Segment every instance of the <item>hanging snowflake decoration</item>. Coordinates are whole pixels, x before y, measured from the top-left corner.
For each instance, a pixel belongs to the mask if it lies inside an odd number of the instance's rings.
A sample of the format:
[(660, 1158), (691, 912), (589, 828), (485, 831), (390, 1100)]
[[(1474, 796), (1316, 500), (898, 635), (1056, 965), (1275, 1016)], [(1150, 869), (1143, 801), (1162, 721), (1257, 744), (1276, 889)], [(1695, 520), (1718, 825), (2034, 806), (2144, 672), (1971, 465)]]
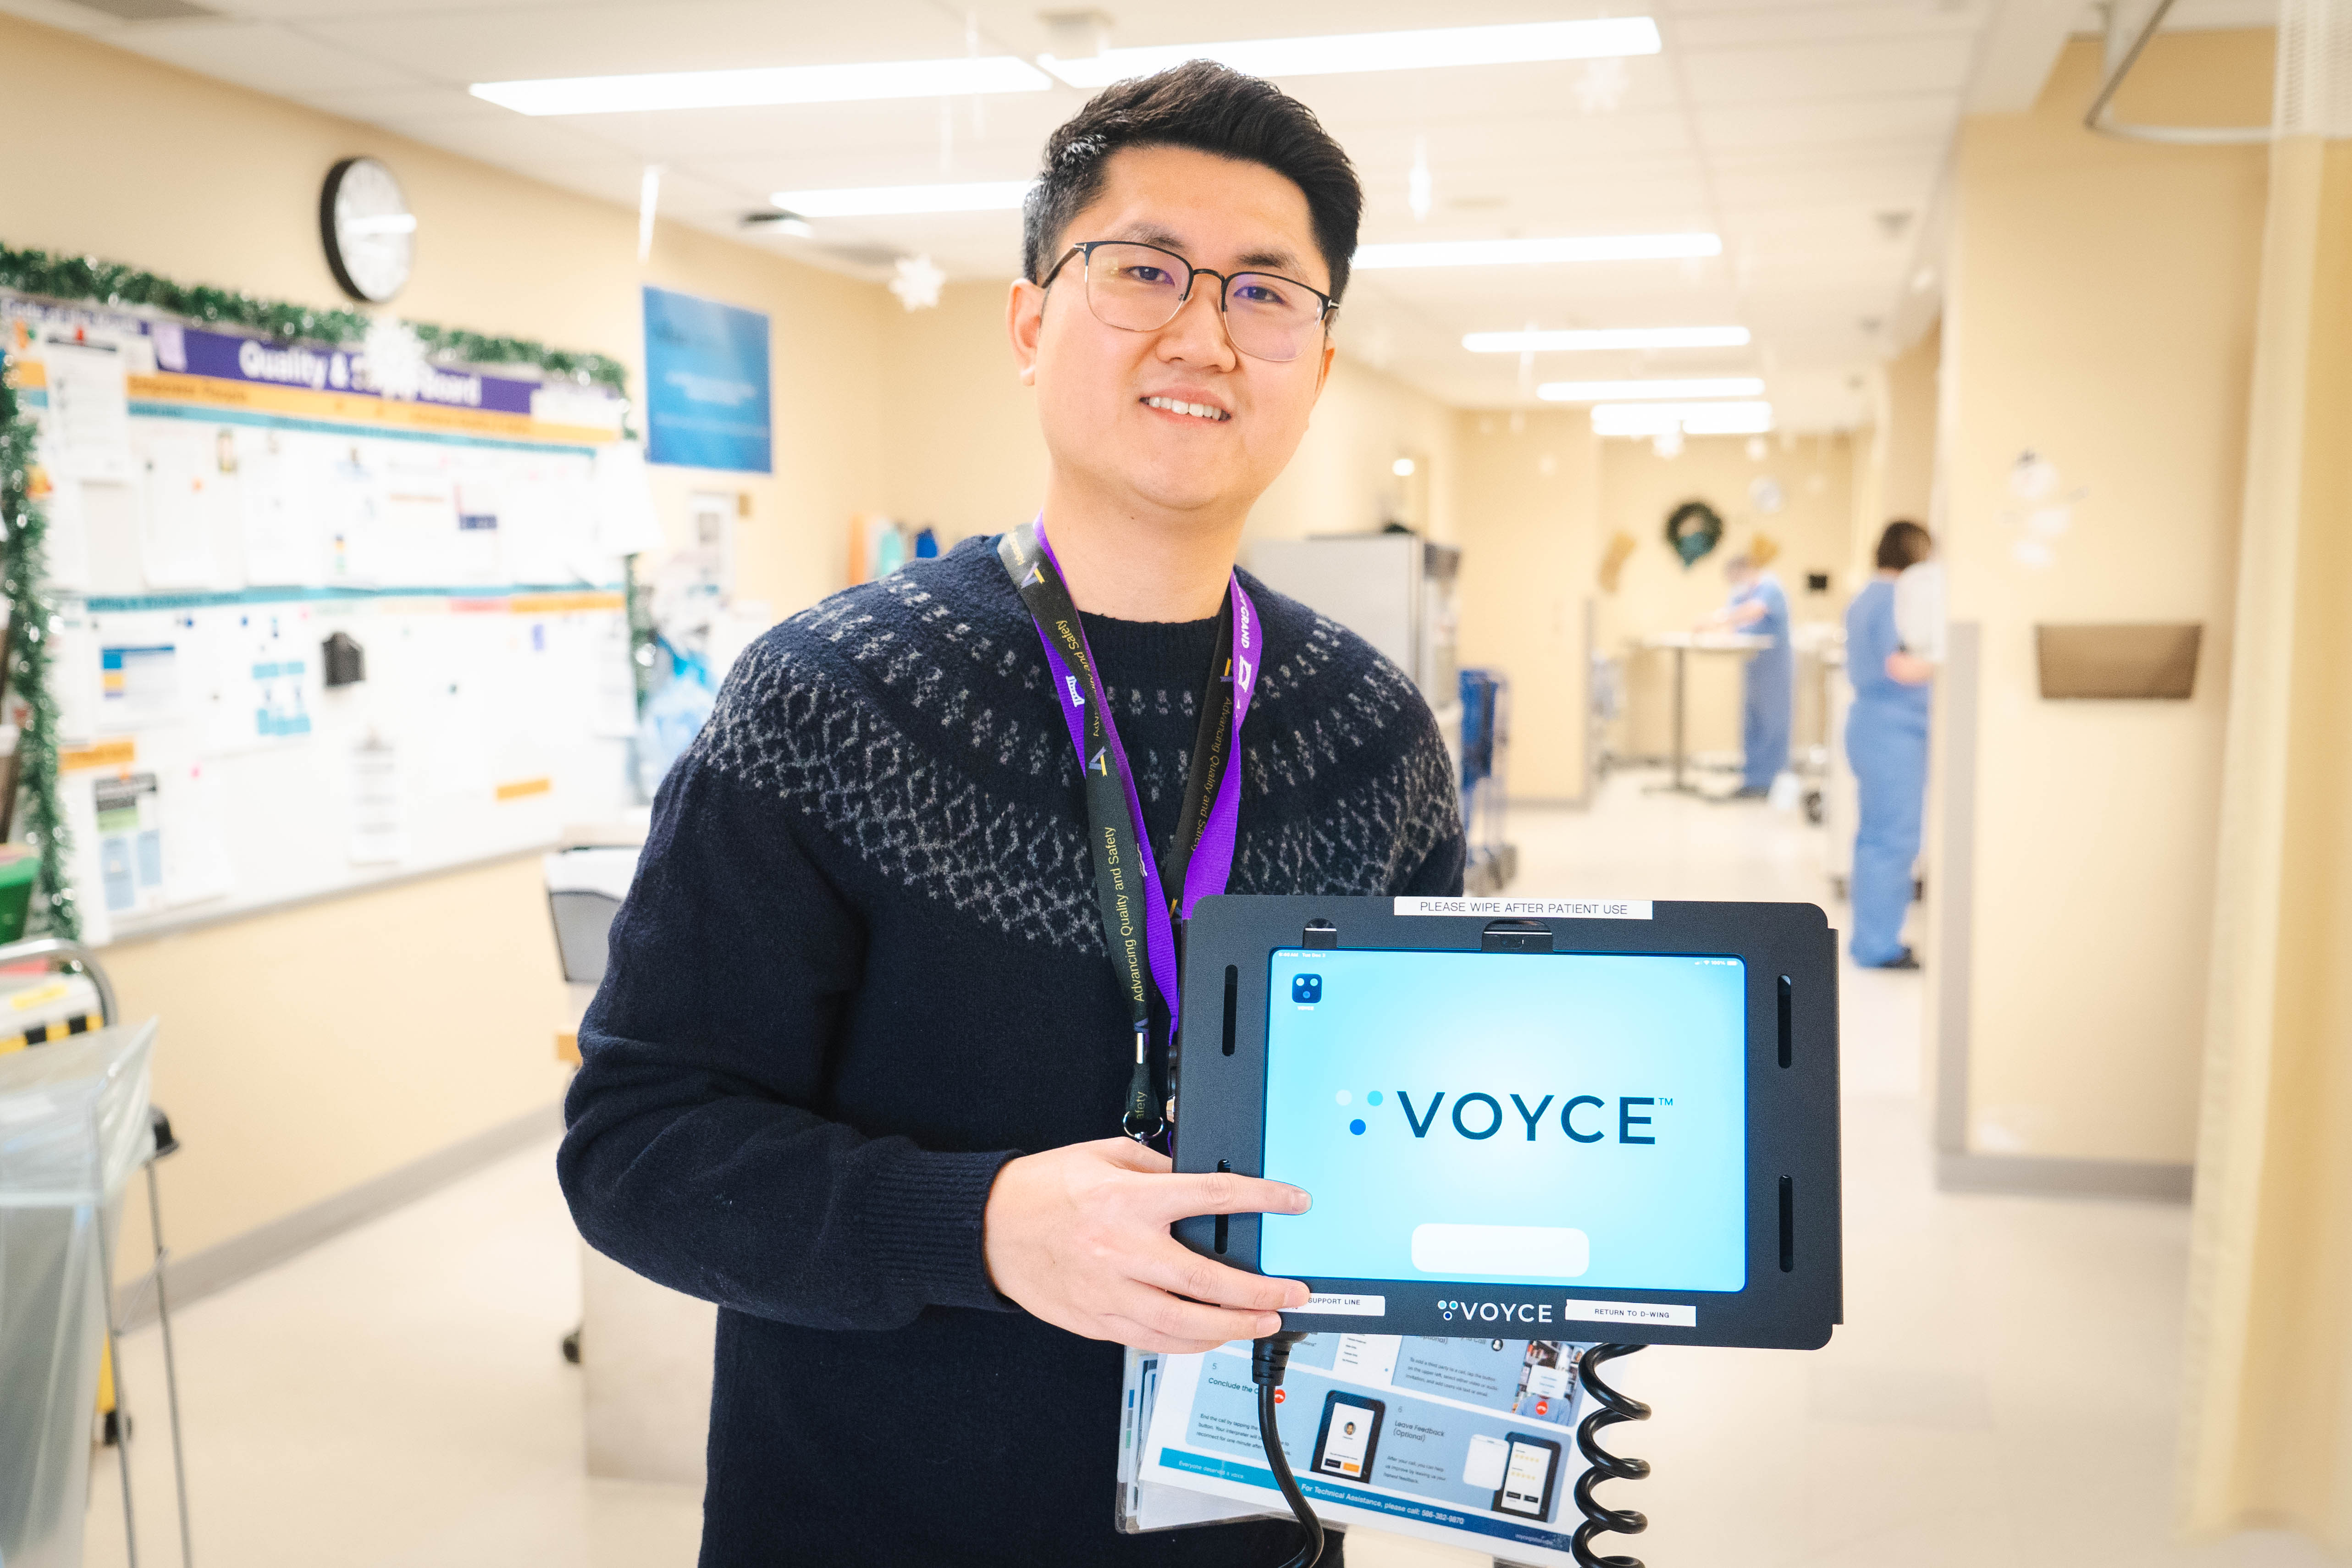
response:
[(1574, 86), (1573, 90), (1581, 112), (1588, 115), (1612, 112), (1619, 107), (1630, 84), (1623, 59), (1615, 56), (1589, 60)]
[(938, 306), (946, 274), (926, 255), (898, 258), (894, 263), (894, 277), (887, 286), (908, 312)]
[(382, 397), (413, 401), (424, 387), (429, 370), (425, 345), (414, 329), (387, 312), (374, 317), (367, 330), (362, 351), (366, 383)]

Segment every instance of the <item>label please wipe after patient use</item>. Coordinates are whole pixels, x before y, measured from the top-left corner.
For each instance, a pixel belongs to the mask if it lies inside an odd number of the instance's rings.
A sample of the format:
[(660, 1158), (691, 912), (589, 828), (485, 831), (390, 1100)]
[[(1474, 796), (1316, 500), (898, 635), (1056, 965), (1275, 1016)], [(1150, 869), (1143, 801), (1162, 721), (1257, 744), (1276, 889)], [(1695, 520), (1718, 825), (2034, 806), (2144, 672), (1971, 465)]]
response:
[(1467, 916), (1489, 919), (1508, 918), (1630, 920), (1653, 920), (1652, 900), (1590, 900), (1547, 899), (1397, 898), (1393, 900), (1393, 912), (1398, 915)]

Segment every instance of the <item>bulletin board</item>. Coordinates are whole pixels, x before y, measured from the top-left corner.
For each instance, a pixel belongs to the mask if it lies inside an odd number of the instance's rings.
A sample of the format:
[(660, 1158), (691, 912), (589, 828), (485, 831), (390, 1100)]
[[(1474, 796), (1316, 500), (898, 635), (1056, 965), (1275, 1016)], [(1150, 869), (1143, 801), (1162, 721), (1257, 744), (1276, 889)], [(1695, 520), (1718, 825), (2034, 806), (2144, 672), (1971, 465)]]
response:
[(20, 399), (39, 419), (51, 584), (60, 606), (51, 641), (64, 748), (59, 773), (85, 941), (117, 940), (544, 847), (570, 822), (609, 818), (635, 802), (627, 767), (636, 710), (624, 581), (626, 557), (656, 533), (636, 447), (622, 438), (624, 403), (593, 388), (411, 363), (395, 394), (379, 387), (365, 353), (302, 347), (161, 320), (0, 295)]

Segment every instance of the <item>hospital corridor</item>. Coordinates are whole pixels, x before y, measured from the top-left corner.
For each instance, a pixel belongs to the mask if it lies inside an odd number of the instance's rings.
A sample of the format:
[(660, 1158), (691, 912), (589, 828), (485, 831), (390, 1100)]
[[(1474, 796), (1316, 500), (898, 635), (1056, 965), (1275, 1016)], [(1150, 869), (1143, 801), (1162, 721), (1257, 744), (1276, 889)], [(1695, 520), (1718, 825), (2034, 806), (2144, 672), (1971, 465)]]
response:
[[(1624, 1447), (1654, 1464), (1638, 1503), (1653, 1521), (1640, 1549), (1656, 1563), (1911, 1568), (2116, 1563), (2158, 1568), (2318, 1568), (2332, 1559), (2284, 1532), (2253, 1531), (2213, 1546), (2179, 1544), (2166, 1526), (2189, 1239), (2188, 1212), (2171, 1204), (1939, 1194), (1926, 1151), (1917, 974), (1865, 973), (1848, 963), (1841, 972), (1850, 1321), (1830, 1350), (1801, 1361), (1764, 1352), (1704, 1351), (1631, 1367), (1623, 1384), (1658, 1412)], [(256, 1566), (315, 1562), (327, 1542), (352, 1568), (485, 1568), (519, 1562), (573, 1562), (597, 1568), (690, 1559), (700, 1524), (698, 1488), (585, 1476), (579, 1372), (552, 1352), (581, 1312), (572, 1228), (551, 1173), (551, 1142), (535, 1146), (189, 1310), (175, 1321), (183, 1366), (221, 1369), (187, 1387), (193, 1451), (235, 1458), (191, 1479), (229, 1521), (214, 1550)], [(1647, 790), (1664, 775), (1639, 769), (1611, 777), (1591, 812), (1526, 811), (1515, 826), (1530, 886), (1640, 887), (1663, 898), (1821, 900), (1822, 837), (1797, 816), (1732, 812)], [(1349, 1561), (1376, 1568), (1464, 1568), (1467, 1552), (1361, 1531), (1349, 1539)], [(138, 1477), (144, 1529), (162, 1536), (172, 1528), (168, 1465)], [(161, 1352), (152, 1330), (125, 1342), (133, 1378), (153, 1387)], [(101, 1474), (93, 1503), (103, 1518), (120, 1507)], [(395, 1518), (375, 1515), (386, 1487), (405, 1498)], [(358, 1513), (381, 1518), (362, 1541), (346, 1531)]]
[(1155, 8), (1117, 0), (0, 0), (0, 1568), (2352, 1568), (2352, 0), (1221, 0)]

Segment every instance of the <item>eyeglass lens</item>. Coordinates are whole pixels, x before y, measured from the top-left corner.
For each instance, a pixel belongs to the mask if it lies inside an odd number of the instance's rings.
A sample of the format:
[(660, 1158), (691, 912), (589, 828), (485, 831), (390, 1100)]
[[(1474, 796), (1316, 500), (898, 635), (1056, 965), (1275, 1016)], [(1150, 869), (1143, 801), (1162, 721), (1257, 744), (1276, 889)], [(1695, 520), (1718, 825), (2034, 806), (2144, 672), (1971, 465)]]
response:
[[(1139, 244), (1108, 243), (1095, 247), (1086, 257), (1086, 292), (1091, 311), (1105, 324), (1129, 331), (1154, 331), (1172, 320), (1184, 303), (1189, 279), (1186, 264), (1171, 253)], [(1244, 271), (1224, 281), (1223, 303), (1226, 329), (1236, 349), (1254, 357), (1279, 363), (1296, 359), (1305, 349), (1322, 315), (1323, 300), (1304, 286), (1274, 274)]]

